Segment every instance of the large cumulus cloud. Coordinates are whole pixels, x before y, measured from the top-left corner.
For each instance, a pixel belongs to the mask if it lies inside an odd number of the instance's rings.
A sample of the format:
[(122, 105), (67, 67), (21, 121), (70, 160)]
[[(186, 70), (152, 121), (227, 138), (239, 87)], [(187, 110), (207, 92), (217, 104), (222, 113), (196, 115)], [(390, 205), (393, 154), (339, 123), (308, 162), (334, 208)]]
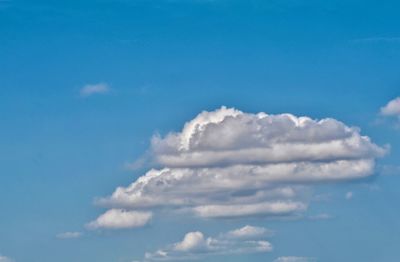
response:
[(154, 161), (163, 168), (150, 170), (127, 187), (118, 187), (110, 197), (104, 198), (100, 202), (113, 207), (143, 210), (159, 207), (173, 207), (185, 210), (197, 216), (218, 218), (262, 215), (271, 216), (291, 215), (307, 210), (309, 193), (308, 185), (317, 183), (358, 179), (372, 175), (376, 158), (383, 156), (386, 150), (373, 143), (369, 137), (361, 135), (358, 128), (350, 127), (339, 121), (330, 118), (319, 120), (314, 120), (308, 117), (299, 117), (289, 114), (269, 115), (265, 113), (245, 113), (235, 109), (223, 107), (211, 112), (202, 112), (192, 120), (186, 123), (180, 132), (171, 132), (164, 137), (154, 136), (151, 143), (151, 154)]

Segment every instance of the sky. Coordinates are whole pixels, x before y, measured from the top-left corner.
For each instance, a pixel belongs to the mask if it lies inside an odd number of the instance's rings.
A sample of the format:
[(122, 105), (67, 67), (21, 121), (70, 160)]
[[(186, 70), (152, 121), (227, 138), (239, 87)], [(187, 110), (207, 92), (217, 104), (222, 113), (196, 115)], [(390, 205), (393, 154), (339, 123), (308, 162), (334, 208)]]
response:
[(398, 201), (400, 197), (400, 76), (400, 26), (398, 1), (340, 0), (315, 1), (291, 0), (141, 0), (53, 1), (0, 0), (0, 262), (60, 262), (207, 261), (334, 262), (338, 261), (397, 262), (400, 231)]

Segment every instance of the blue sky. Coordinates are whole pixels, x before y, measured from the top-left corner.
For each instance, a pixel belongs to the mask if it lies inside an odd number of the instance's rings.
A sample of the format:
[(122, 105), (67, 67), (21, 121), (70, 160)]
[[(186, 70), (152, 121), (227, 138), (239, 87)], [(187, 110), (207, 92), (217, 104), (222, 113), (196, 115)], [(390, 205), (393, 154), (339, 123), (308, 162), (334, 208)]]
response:
[[(76, 1), (44, 1), (0, 0), (0, 225), (0, 261), (30, 262), (71, 261), (123, 262), (145, 259), (145, 253), (163, 249), (168, 251), (171, 245), (182, 240), (187, 232), (198, 232), (222, 241), (224, 233), (249, 225), (259, 229), (266, 228), (275, 234), (263, 236), (274, 248), (265, 252), (244, 252), (238, 255), (229, 253), (230, 246), (218, 246), (227, 251), (223, 255), (201, 250), (200, 260), (205, 261), (396, 261), (400, 232), (398, 201), (400, 181), (399, 111), (392, 108), (391, 114), (380, 114), (381, 108), (400, 95), (399, 63), (400, 59), (399, 4), (395, 1), (310, 1), (284, 0), (280, 1), (176, 0), (141, 1), (120, 0)], [(177, 212), (168, 206), (153, 209), (152, 220), (142, 226), (114, 229), (99, 227), (91, 230), (86, 225), (114, 206), (100, 206), (95, 199), (110, 196), (118, 186), (126, 187), (152, 168), (162, 168), (171, 164), (150, 160), (134, 170), (127, 167), (137, 159), (162, 157), (165, 152), (152, 153), (156, 148), (149, 142), (156, 133), (164, 140), (169, 132), (181, 132), (184, 125), (204, 110), (216, 112), (222, 106), (237, 109), (252, 117), (259, 112), (270, 114), (288, 113), (313, 119), (333, 118), (344, 123), (346, 127), (360, 127), (361, 133), (381, 148), (391, 145), (385, 156), (367, 156), (377, 161), (373, 173), (358, 179), (323, 183), (305, 182), (310, 192), (307, 208), (296, 217), (246, 216), (235, 218), (204, 218)], [(243, 243), (235, 239), (232, 244), (235, 248)], [(288, 260), (282, 257), (299, 257)]]

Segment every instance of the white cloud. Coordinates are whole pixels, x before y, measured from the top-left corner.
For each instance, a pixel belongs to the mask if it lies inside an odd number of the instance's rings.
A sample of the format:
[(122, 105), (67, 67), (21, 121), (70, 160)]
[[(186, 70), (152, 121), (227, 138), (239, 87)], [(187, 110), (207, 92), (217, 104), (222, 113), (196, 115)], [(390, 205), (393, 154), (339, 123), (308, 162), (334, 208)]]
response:
[(269, 236), (273, 235), (273, 232), (263, 227), (256, 227), (248, 225), (244, 226), (244, 227), (234, 230), (231, 231), (226, 234), (227, 237), (230, 238), (244, 239), (255, 238), (267, 235)]
[(305, 211), (309, 205), (310, 197), (309, 186), (319, 183), (338, 182), (363, 178), (373, 174), (376, 158), (383, 156), (387, 150), (374, 144), (369, 137), (360, 134), (360, 130), (333, 119), (314, 120), (307, 117), (297, 117), (291, 114), (269, 115), (265, 113), (252, 114), (229, 108), (224, 107), (211, 112), (203, 112), (185, 124), (181, 132), (171, 132), (164, 137), (158, 136), (153, 137), (150, 151), (154, 161), (163, 168), (150, 170), (127, 187), (118, 187), (111, 196), (100, 200), (99, 203), (116, 208), (124, 208), (132, 210), (152, 210), (158, 207), (171, 207), (186, 210), (199, 217), (216, 218), (251, 216), (293, 216)]
[(96, 84), (88, 84), (81, 88), (80, 92), (80, 96), (85, 97), (87, 97), (96, 94), (105, 94), (109, 92), (110, 90), (110, 88), (108, 84), (104, 83), (100, 83)]
[(280, 257), (274, 260), (273, 262), (313, 262), (318, 261), (314, 258), (302, 257), (290, 256), (286, 256), (284, 257)]
[(389, 116), (400, 116), (400, 97), (398, 97), (390, 101), (383, 107), (382, 107), (380, 111), (382, 115)]
[(82, 232), (62, 232), (64, 233), (57, 234), (56, 237), (60, 239), (69, 239), (80, 238), (82, 236)]
[(353, 198), (353, 192), (349, 191), (351, 192), (347, 192), (345, 195), (345, 197), (348, 201), (349, 200)]
[(289, 214), (300, 211), (304, 211), (307, 207), (304, 203), (298, 202), (288, 201), (284, 202), (270, 201), (272, 202), (267, 202), (251, 204), (227, 205), (212, 205), (198, 206), (193, 209), (194, 213), (200, 217), (216, 218), (241, 217), (245, 216), (266, 215), (282, 215)]
[(205, 241), (203, 233), (202, 233), (198, 231), (196, 232), (191, 232), (187, 233), (182, 241), (183, 242), (179, 242), (174, 245), (174, 250), (181, 251), (188, 251), (199, 250), (206, 247), (207, 245), (206, 241)]
[(290, 114), (268, 115), (264, 113), (250, 114), (233, 109), (222, 108), (212, 112), (203, 112), (184, 126), (182, 132), (169, 134), (163, 138), (156, 136), (152, 139), (152, 149), (157, 162), (168, 167), (205, 167), (237, 165), (264, 165), (278, 163), (314, 162), (318, 161), (333, 162), (340, 160), (370, 159), (383, 154), (383, 150), (372, 143), (368, 137), (361, 136), (357, 128), (349, 127), (334, 119), (325, 119), (318, 121), (313, 120), (307, 117), (297, 117)]
[(330, 219), (333, 217), (329, 214), (325, 213), (320, 213), (320, 214), (309, 216), (309, 219), (314, 220), (323, 220)]
[(145, 225), (150, 221), (152, 217), (152, 213), (150, 212), (128, 211), (120, 209), (111, 209), (106, 212), (100, 216), (94, 221), (93, 221), (86, 225), (90, 229), (106, 228), (107, 229), (117, 229), (130, 228), (141, 227)]
[(15, 261), (10, 258), (5, 256), (4, 256), (0, 255), (0, 262), (13, 262)]
[[(154, 252), (147, 252), (145, 255), (145, 261), (164, 260), (182, 260), (199, 259), (205, 256), (212, 255), (217, 255), (238, 254), (249, 253), (268, 252), (272, 251), (273, 247), (268, 241), (258, 239), (268, 230), (260, 227), (245, 226), (243, 228), (224, 233), (217, 237), (205, 237), (203, 233), (198, 231), (186, 233), (182, 241), (173, 244)], [(248, 235), (245, 238), (232, 236), (232, 232), (241, 232)]]

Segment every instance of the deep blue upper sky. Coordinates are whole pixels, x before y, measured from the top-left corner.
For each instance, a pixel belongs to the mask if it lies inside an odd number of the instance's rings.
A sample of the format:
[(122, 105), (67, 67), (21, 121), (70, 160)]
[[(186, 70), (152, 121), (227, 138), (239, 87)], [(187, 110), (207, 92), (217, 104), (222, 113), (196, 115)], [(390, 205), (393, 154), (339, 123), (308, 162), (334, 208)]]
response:
[[(399, 173), (400, 141), (396, 120), (381, 119), (378, 109), (400, 94), (400, 20), (398, 14), (400, 4), (396, 1), (364, 1), (242, 0), (145, 0), (46, 1), (0, 0), (0, 254), (12, 258), (17, 262), (130, 261), (143, 258), (144, 253), (180, 240), (186, 232), (197, 230), (213, 235), (249, 224), (270, 228), (277, 232), (271, 240), (275, 248), (271, 253), (234, 256), (206, 257), (207, 261), (269, 261), (281, 256), (314, 257), (323, 262), (345, 261), (386, 262), (397, 261), (400, 232), (398, 201), (400, 197), (400, 176), (380, 173)], [(146, 168), (133, 171), (125, 169), (125, 164), (145, 154), (152, 134), (180, 130), (183, 125), (202, 110), (213, 110), (223, 105), (234, 107), (246, 112), (289, 113), (317, 118), (332, 117), (352, 126), (357, 126), (378, 145), (391, 144), (391, 153), (378, 161), (375, 176), (357, 183), (332, 184), (319, 187), (317, 193), (329, 196), (329, 201), (316, 202), (306, 214), (329, 213), (333, 218), (324, 220), (305, 219), (292, 221), (254, 218), (222, 221), (157, 216), (151, 224), (139, 229), (108, 231), (86, 231), (83, 226), (105, 210), (92, 204), (95, 198), (111, 194), (117, 186), (127, 185), (145, 172)], [(83, 99), (78, 93), (86, 84), (106, 83), (111, 91), (104, 95), (98, 94)], [(69, 231), (86, 232), (79, 239), (57, 239), (55, 235)], [(346, 202), (345, 194), (351, 191), (355, 196)]]

